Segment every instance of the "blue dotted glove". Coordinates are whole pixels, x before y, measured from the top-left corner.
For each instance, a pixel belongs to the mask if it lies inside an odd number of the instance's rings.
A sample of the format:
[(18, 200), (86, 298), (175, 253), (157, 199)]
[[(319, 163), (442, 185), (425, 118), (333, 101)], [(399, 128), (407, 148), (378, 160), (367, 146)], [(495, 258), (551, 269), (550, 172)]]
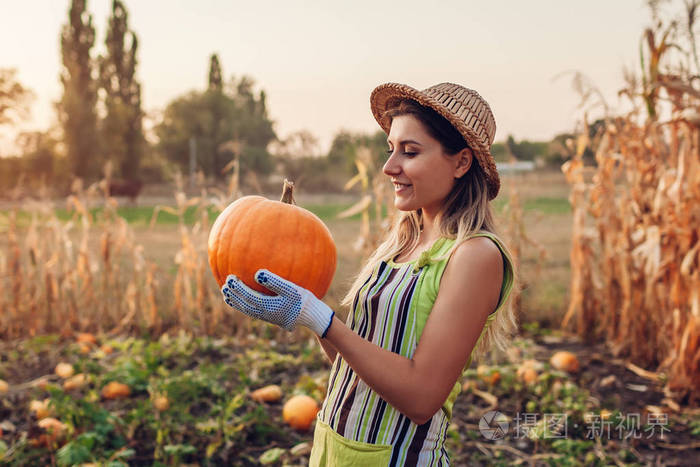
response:
[(279, 326), (288, 331), (292, 331), (298, 323), (305, 326), (324, 338), (332, 321), (334, 313), (325, 303), (315, 297), (313, 293), (264, 269), (256, 271), (255, 282), (278, 294), (274, 296), (269, 296), (258, 292), (250, 288), (234, 275), (229, 275), (221, 290), (226, 304), (239, 311), (256, 319), (260, 319)]

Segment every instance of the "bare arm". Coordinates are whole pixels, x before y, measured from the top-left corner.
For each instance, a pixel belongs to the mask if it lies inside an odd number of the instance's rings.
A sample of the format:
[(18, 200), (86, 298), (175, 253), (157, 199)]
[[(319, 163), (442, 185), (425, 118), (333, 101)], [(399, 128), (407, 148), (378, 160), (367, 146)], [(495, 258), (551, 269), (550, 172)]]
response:
[(321, 336), (316, 336), (319, 343), (323, 349), (327, 357), (331, 364), (333, 364), (335, 360), (337, 354), (337, 350), (333, 346), (328, 340), (320, 337)]
[(347, 327), (341, 320), (334, 318), (325, 339), (338, 351), (363, 381), (394, 407), (418, 424), (425, 423), (439, 410), (458, 378), (480, 334), (489, 313), (495, 309), (499, 299), (503, 270), (502, 258), (497, 246), (486, 238), (474, 238), (457, 247), (444, 272), (437, 298), (412, 360), (384, 349), (362, 338)]

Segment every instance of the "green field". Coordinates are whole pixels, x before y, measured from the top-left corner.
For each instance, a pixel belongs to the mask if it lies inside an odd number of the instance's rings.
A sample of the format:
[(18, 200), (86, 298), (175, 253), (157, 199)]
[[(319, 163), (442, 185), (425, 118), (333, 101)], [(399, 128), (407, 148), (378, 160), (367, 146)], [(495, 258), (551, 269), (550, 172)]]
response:
[[(522, 208), (526, 211), (538, 212), (544, 214), (566, 214), (571, 212), (570, 204), (567, 198), (539, 197), (524, 202)], [(117, 207), (116, 213), (132, 225), (149, 225), (153, 222), (157, 207), (153, 205), (142, 205), (130, 206), (126, 205)], [(306, 204), (302, 206), (316, 215), (325, 222), (335, 219), (339, 213), (352, 206), (352, 203), (329, 202), (325, 204)], [(161, 225), (177, 224), (180, 220), (177, 214), (159, 209), (154, 223)], [(190, 206), (183, 211), (183, 220), (186, 225), (192, 225), (199, 219), (198, 208)], [(54, 209), (55, 216), (62, 221), (69, 221), (76, 215), (75, 211), (64, 208)], [(25, 209), (17, 209), (17, 219), (20, 225), (26, 225), (32, 219), (32, 212)], [(507, 199), (499, 198), (494, 203), (494, 209), (498, 212), (503, 211), (507, 205)], [(98, 207), (89, 209), (89, 213), (95, 220), (104, 215), (104, 209)], [(210, 206), (208, 210), (209, 217), (213, 219), (219, 214), (219, 210)], [(0, 210), (0, 216), (9, 216), (10, 209)], [(356, 214), (348, 219), (359, 220), (362, 215)], [(165, 207), (176, 208), (172, 205), (163, 205)]]

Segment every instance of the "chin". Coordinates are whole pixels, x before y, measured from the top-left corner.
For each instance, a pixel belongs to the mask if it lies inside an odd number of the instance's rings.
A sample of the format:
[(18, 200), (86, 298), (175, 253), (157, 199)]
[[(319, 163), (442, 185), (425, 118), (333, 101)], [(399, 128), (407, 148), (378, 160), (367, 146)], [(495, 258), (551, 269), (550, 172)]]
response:
[(394, 207), (399, 210), (402, 211), (412, 211), (417, 209), (412, 203), (402, 200), (398, 199), (394, 199)]

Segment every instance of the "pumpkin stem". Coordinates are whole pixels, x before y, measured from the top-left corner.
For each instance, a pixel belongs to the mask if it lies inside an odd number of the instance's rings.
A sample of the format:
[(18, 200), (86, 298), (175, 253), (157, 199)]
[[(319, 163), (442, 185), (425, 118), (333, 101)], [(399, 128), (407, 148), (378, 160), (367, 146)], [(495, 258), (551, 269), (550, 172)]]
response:
[(282, 197), (281, 197), (280, 201), (284, 203), (288, 204), (297, 205), (294, 199), (293, 194), (294, 183), (286, 179), (284, 181)]

